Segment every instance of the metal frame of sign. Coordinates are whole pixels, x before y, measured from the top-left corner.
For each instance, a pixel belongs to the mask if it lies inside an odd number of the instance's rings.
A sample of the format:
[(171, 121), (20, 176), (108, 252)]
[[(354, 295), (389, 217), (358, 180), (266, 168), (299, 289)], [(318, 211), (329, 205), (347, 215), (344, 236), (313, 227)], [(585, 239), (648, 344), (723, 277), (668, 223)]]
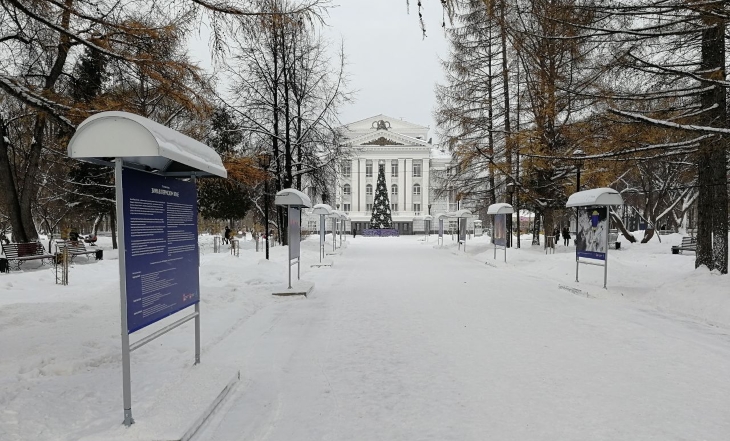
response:
[(288, 283), (288, 289), (292, 289), (291, 278), (291, 267), (293, 265), (292, 261), (296, 260), (297, 270), (297, 280), (300, 280), (300, 265), (301, 259), (300, 254), (301, 231), (300, 218), (301, 211), (300, 207), (288, 206), (287, 211), (288, 229), (287, 227), (288, 237), (288, 256), (289, 260)]
[[(128, 318), (129, 311), (128, 298), (126, 244), (128, 239), (125, 224), (123, 167), (123, 161), (117, 158), (115, 168), (116, 206), (117, 218), (120, 284), (120, 300), (121, 306), (120, 311), (121, 327), (124, 418), (124, 424), (128, 426), (134, 423), (131, 407), (131, 352), (137, 349), (193, 319), (195, 324), (194, 334), (195, 342), (195, 349), (194, 364), (200, 364), (200, 304), (199, 299), (194, 304), (194, 311), (170, 324), (135, 342), (130, 344), (130, 334), (153, 323), (149, 323), (130, 332)], [(196, 246), (195, 255), (199, 257), (196, 238)], [(188, 307), (187, 306), (167, 315), (168, 316)]]
[[(489, 206), (487, 210), (487, 215), (493, 215), (492, 234), (492, 240), (494, 247), (494, 258), (496, 261), (497, 249), (501, 247), (504, 251), (504, 261), (507, 262), (507, 244), (509, 243), (508, 236), (511, 232), (507, 231), (507, 215), (511, 216), (514, 211), (512, 205), (505, 203), (497, 203)], [(500, 244), (498, 240), (495, 238), (497, 229), (497, 216), (504, 216), (504, 222), (501, 222), (504, 242)]]
[[(606, 211), (606, 222), (604, 244), (605, 242), (605, 254), (603, 259), (597, 256), (586, 255), (580, 256), (576, 245), (576, 282), (579, 282), (579, 268), (580, 264), (585, 264), (599, 266), (603, 266), (604, 270), (604, 289), (607, 289), (607, 280), (608, 252), (609, 248), (608, 241), (611, 220), (610, 217), (610, 207), (616, 205), (622, 205), (623, 201), (622, 197), (617, 191), (610, 188), (598, 188), (574, 193), (569, 198), (566, 207), (572, 207), (578, 210), (584, 209), (587, 210), (598, 208), (604, 208)], [(580, 259), (580, 257), (602, 260), (602, 264)], [(576, 224), (576, 241), (580, 225)]]
[(438, 241), (439, 245), (443, 245), (444, 224), (444, 220), (443, 217), (439, 217), (438, 222), (439, 223), (438, 230)]
[[(149, 246), (149, 253), (141, 251), (133, 256), (134, 245), (127, 251), (124, 243), (133, 237), (125, 227), (125, 192), (123, 179), (124, 169), (134, 169), (160, 178), (192, 178), (194, 184), (196, 176), (215, 176), (226, 177), (227, 173), (218, 154), (210, 147), (158, 123), (133, 113), (112, 111), (95, 114), (79, 124), (68, 146), (68, 157), (114, 168), (119, 248), (120, 306), (122, 353), (123, 425), (129, 426), (135, 422), (132, 415), (130, 353), (135, 350), (191, 320), (195, 319), (195, 364), (200, 363), (200, 317), (199, 288), (193, 293), (183, 293), (180, 301), (175, 300), (180, 293), (169, 290), (149, 302), (156, 301), (169, 295), (173, 296), (141, 314), (143, 319), (130, 324), (128, 320), (128, 270), (132, 270), (139, 261), (127, 261), (126, 254), (139, 259), (144, 255), (151, 256), (163, 246), (167, 246), (167, 240), (153, 239), (145, 243), (137, 242), (137, 251)], [(136, 331), (164, 317), (168, 317), (195, 304), (195, 311), (135, 342), (130, 344), (130, 325)], [(179, 186), (172, 181), (168, 181), (169, 188), (154, 188), (151, 194), (176, 197), (173, 193), (182, 191), (187, 194), (185, 186)], [(136, 203), (135, 212), (144, 212), (144, 204), (152, 202), (149, 208), (159, 215), (159, 208), (153, 205), (163, 202), (156, 197)], [(182, 221), (187, 214), (185, 207), (176, 207), (172, 210), (181, 210), (173, 223), (165, 219), (161, 222), (189, 228), (190, 224)], [(197, 239), (197, 228), (194, 228), (194, 263), (196, 271), (200, 264)], [(166, 230), (153, 226), (144, 226), (137, 222), (136, 227), (149, 228), (152, 235), (167, 234)], [(184, 234), (184, 228), (177, 231), (175, 240), (187, 241), (190, 236)], [(155, 265), (173, 265), (172, 258), (151, 263)], [(183, 254), (191, 251), (183, 243), (180, 249), (175, 249), (175, 253)], [(137, 189), (130, 186), (128, 196), (134, 195)], [(137, 274), (131, 274), (133, 280), (143, 275), (137, 269)], [(135, 298), (132, 302), (142, 302), (142, 298)], [(140, 288), (132, 288), (137, 292), (145, 292)], [(130, 200), (129, 220), (132, 221)], [(169, 269), (171, 276), (177, 267)], [(193, 221), (198, 221), (196, 212)], [(185, 264), (190, 265), (189, 257)], [(197, 301), (192, 301), (197, 296)]]
[(301, 207), (311, 207), (311, 201), (307, 195), (295, 189), (289, 188), (280, 191), (276, 194), (275, 201), (276, 206), (287, 207), (287, 222), (288, 226), (287, 230), (288, 240), (288, 258), (289, 262), (288, 269), (288, 289), (292, 289), (291, 276), (291, 267), (294, 265), (293, 260), (297, 265), (297, 279), (300, 280), (300, 267), (301, 259), (300, 255), (301, 239)]

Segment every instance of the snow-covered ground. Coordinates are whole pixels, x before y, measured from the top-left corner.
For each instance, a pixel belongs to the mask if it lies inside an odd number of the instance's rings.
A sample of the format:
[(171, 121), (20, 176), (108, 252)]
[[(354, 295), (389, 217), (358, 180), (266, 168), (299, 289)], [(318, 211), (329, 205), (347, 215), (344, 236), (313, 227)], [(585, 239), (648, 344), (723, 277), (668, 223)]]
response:
[[(730, 278), (694, 267), (694, 253), (671, 255), (670, 247), (682, 240), (677, 234), (641, 245), (622, 243), (622, 249), (609, 252), (608, 290), (603, 289), (603, 268), (581, 265), (580, 283), (575, 282), (574, 248), (559, 247), (549, 256), (524, 237), (522, 249), (509, 249), (507, 264), (498, 250), (496, 261), (487, 237), (475, 238), (460, 252), (447, 235), (443, 248), (436, 245), (436, 237), (349, 238), (342, 254), (331, 256), (333, 267), (309, 268), (318, 261), (316, 237), (303, 242), (302, 279), (316, 283), (309, 299), (271, 297), (272, 290), (286, 281), (286, 247), (272, 247), (269, 262), (246, 241), (239, 257), (212, 253), (212, 237), (201, 235), (202, 365), (193, 366), (192, 322), (132, 353), (133, 411), (137, 423), (128, 429), (122, 427), (118, 269), (116, 257), (107, 238), (100, 238), (105, 260), (96, 263), (79, 256), (70, 271), (70, 286), (55, 286), (53, 271), (27, 262), (23, 271), (0, 275), (0, 440), (45, 440), (172, 439), (180, 437), (238, 371), (242, 379), (195, 439), (226, 440), (416, 439), (585, 440), (726, 440), (730, 427), (727, 409), (730, 405)], [(175, 319), (168, 319), (138, 333), (145, 335)], [(578, 293), (560, 289), (559, 285), (582, 290)]]

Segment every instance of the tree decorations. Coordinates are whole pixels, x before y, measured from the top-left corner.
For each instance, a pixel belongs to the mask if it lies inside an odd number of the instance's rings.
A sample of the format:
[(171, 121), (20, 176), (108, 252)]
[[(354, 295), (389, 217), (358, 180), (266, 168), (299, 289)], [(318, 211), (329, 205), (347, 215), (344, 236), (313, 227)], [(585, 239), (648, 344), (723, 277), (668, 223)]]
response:
[(380, 162), (377, 181), (370, 224), (370, 229), (392, 229), (392, 224), (391, 211), (387, 188), (385, 180), (384, 164)]

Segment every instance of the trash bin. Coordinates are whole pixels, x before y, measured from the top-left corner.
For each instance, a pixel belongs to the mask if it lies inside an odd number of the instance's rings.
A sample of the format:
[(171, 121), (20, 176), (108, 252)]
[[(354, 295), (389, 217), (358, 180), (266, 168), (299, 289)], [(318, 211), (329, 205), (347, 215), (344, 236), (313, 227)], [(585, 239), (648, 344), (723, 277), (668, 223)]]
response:
[(95, 251), (95, 256), (96, 260), (103, 260), (103, 251), (102, 249), (98, 249), (96, 250)]
[(679, 254), (679, 250), (678, 247), (674, 246), (672, 248), (672, 254)]
[(621, 242), (615, 242), (615, 249), (617, 250), (621, 248)]

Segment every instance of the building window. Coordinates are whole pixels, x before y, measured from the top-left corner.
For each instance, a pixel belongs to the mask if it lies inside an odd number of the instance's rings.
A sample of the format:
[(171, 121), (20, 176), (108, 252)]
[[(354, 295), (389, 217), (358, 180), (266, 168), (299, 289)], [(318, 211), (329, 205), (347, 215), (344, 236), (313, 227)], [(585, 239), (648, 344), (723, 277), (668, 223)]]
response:
[(418, 196), (422, 195), (421, 194), (421, 186), (418, 184), (414, 184), (413, 189), (413, 195)]
[(373, 204), (371, 203), (367, 203), (366, 206), (366, 211), (371, 212), (372, 212), (373, 208)]
[(393, 212), (397, 212), (398, 210), (398, 205), (397, 203), (393, 203), (392, 205), (391, 203), (391, 211)]
[(366, 187), (366, 195), (371, 196), (373, 195), (373, 186), (371, 184), (367, 184)]
[(347, 203), (343, 204), (343, 209), (346, 213), (347, 212), (351, 211), (351, 204)]
[(391, 195), (393, 196), (397, 196), (398, 194), (398, 186), (394, 184), (391, 187)]
[(366, 161), (366, 177), (372, 177), (373, 175), (373, 164), (371, 160), (367, 160), (369, 161)]
[(345, 184), (343, 187), (343, 195), (349, 196), (351, 193), (351, 188), (349, 184)]
[(344, 163), (343, 163), (341, 168), (343, 176), (347, 178), (350, 178), (351, 176), (351, 164), (350, 162), (346, 162)]
[(413, 164), (413, 177), (421, 177), (421, 164), (420, 160), (419, 162), (414, 161)]
[(391, 163), (391, 176), (396, 177), (398, 177), (398, 161), (396, 160), (392, 160)]
[(421, 204), (419, 203), (414, 203), (413, 205), (413, 209), (415, 213), (416, 217), (417, 216), (421, 214)]

